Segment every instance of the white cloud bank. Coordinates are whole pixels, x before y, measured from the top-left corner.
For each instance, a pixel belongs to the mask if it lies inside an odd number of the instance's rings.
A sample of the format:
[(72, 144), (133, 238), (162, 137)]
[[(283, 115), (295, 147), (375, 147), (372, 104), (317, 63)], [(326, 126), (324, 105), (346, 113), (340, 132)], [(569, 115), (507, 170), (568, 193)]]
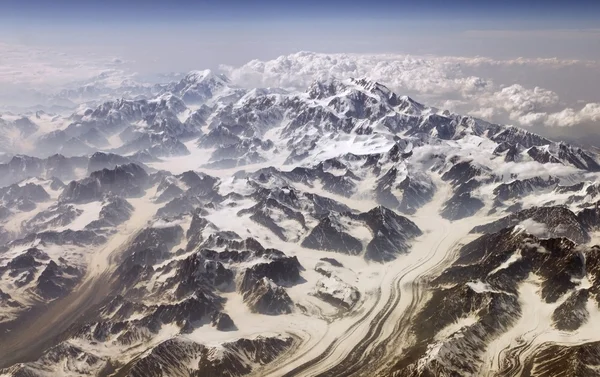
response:
[(125, 63), (123, 60), (116, 57), (102, 57), (91, 53), (85, 54), (71, 54), (48, 48), (44, 48), (15, 44), (0, 43), (0, 85), (20, 86), (24, 88), (47, 89), (83, 80), (88, 80), (97, 76), (110, 74), (122, 71), (115, 69)]
[(517, 66), (538, 67), (556, 70), (580, 66), (600, 71), (600, 67), (597, 62), (578, 60), (563, 60), (555, 58), (497, 60), (481, 57), (426, 56), (422, 57), (394, 54), (323, 54), (307, 52), (300, 52), (266, 61), (253, 60), (239, 67), (223, 66), (222, 70), (237, 84), (250, 87), (265, 86), (304, 88), (316, 79), (333, 76), (338, 78), (357, 77), (367, 77), (381, 82), (400, 94), (412, 95), (428, 104), (459, 112), (464, 112), (495, 121), (508, 121), (523, 126), (571, 127), (586, 123), (600, 121), (600, 104), (593, 102), (578, 108), (563, 103), (556, 92), (540, 87), (528, 88), (520, 84), (505, 86), (488, 77), (480, 77), (465, 73), (469, 68), (510, 69)]
[[(555, 130), (584, 125), (587, 133), (595, 128), (589, 125), (600, 122), (600, 105), (596, 98), (579, 103), (566, 101), (555, 91), (544, 88), (544, 79), (539, 86), (531, 86), (517, 79), (507, 85), (494, 73), (503, 72), (505, 77), (519, 77), (516, 73), (523, 69), (542, 69), (558, 76), (565, 70), (585, 69), (600, 75), (600, 62), (551, 58), (522, 58), (501, 60), (484, 57), (432, 56), (417, 56), (397, 54), (326, 54), (307, 52), (300, 52), (270, 60), (253, 60), (239, 67), (221, 66), (222, 70), (238, 85), (250, 87), (278, 87), (304, 89), (316, 79), (334, 76), (339, 78), (366, 77), (379, 81), (398, 93), (410, 95), (427, 104), (461, 113), (466, 113), (493, 121), (533, 127), (549, 127)], [(136, 77), (127, 61), (115, 56), (102, 56), (92, 53), (66, 53), (52, 49), (10, 44), (0, 42), (0, 107), (12, 102), (31, 100), (36, 105), (44, 95), (52, 95), (64, 88), (75, 88), (90, 85), (107, 88), (115, 88), (131, 81)]]

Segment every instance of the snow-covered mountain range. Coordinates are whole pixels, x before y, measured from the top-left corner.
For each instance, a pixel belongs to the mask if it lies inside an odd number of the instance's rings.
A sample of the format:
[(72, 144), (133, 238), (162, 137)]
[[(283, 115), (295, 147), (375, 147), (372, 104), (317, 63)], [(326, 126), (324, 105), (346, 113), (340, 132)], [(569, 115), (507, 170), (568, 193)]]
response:
[[(207, 70), (191, 72), (176, 82), (148, 86), (125, 82), (117, 98), (81, 106), (68, 117), (41, 112), (30, 115), (3, 114), (0, 119), (0, 279), (0, 376), (557, 376), (596, 376), (600, 367), (600, 249), (594, 245), (600, 233), (600, 161), (595, 153), (522, 130), (426, 106), (366, 78), (316, 80), (302, 92), (279, 88), (246, 89), (235, 86), (224, 76)], [(85, 98), (86, 91), (61, 94), (66, 98)], [(115, 96), (113, 91), (92, 94), (94, 98)]]

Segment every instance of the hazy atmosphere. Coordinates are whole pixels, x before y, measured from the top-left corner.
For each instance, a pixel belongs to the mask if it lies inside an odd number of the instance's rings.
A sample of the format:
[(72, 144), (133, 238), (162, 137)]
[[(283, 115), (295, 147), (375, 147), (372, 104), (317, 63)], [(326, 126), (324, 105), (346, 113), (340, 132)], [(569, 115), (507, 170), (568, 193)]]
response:
[(221, 71), (238, 85), (305, 87), (316, 77), (331, 75), (338, 77), (365, 76), (378, 80), (398, 92), (443, 109), (467, 113), (489, 120), (529, 127), (547, 136), (576, 138), (595, 133), (600, 117), (600, 20), (600, 4), (594, 1), (504, 2), (497, 4), (471, 1), (445, 2), (374, 1), (367, 9), (361, 2), (311, 1), (294, 4), (271, 1), (245, 2), (241, 1), (201, 2), (188, 1), (148, 2), (8, 1), (1, 4), (0, 63), (1, 103), (7, 108), (51, 104), (46, 96), (67, 88), (93, 84), (118, 85), (124, 79), (146, 82), (165, 81), (168, 74), (208, 68)]
[(244, 0), (0, 0), (0, 377), (600, 377), (600, 1), (484, 0), (361, 0), (252, 1)]

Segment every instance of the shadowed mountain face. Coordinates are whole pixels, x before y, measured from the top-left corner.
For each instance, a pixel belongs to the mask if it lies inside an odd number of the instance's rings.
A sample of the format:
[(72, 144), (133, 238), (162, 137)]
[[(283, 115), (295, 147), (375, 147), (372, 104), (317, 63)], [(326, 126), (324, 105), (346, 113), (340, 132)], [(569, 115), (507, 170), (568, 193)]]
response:
[(317, 80), (304, 91), (234, 87), (227, 78), (209, 71), (195, 71), (172, 83), (143, 89), (144, 97), (112, 99), (74, 113), (56, 130), (47, 130), (26, 117), (14, 123), (36, 148), (36, 156), (8, 155), (0, 166), (0, 345), (6, 356), (0, 358), (1, 376), (337, 376), (591, 376), (598, 372), (600, 251), (594, 244), (600, 231), (598, 164), (596, 154), (564, 143), (557, 143), (527, 131), (427, 107), (365, 78)]

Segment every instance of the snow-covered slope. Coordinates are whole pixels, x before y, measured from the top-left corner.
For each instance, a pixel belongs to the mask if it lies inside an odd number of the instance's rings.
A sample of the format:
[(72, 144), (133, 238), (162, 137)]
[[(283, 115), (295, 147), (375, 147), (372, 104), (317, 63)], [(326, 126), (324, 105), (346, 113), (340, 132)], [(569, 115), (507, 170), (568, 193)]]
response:
[[(381, 375), (414, 376), (551, 375), (551, 367), (576, 375), (593, 375), (600, 337), (593, 324), (598, 317), (598, 248), (591, 245), (600, 233), (598, 162), (596, 154), (522, 130), (428, 107), (366, 78), (317, 80), (300, 93), (278, 88), (237, 89), (226, 77), (210, 71), (195, 71), (170, 84), (142, 87), (130, 83), (131, 92), (144, 92), (144, 98), (110, 98), (53, 120), (46, 114), (25, 118), (11, 114), (0, 118), (5, 152), (0, 165), (0, 335), (1, 376), (104, 376)], [(24, 138), (33, 153), (14, 153)], [(86, 91), (63, 93), (68, 98), (86, 95)], [(570, 373), (574, 361), (583, 374)]]

